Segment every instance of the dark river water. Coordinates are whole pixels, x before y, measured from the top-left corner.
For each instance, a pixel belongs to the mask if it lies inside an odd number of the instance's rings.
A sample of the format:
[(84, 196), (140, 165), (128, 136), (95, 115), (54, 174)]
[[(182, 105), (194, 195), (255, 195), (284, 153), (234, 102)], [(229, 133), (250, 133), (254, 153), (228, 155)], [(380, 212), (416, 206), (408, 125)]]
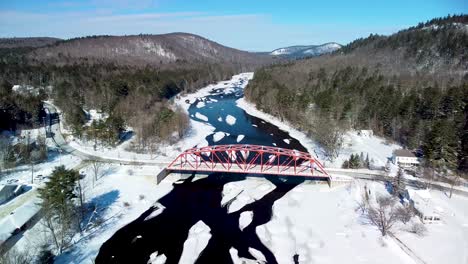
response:
[[(96, 259), (96, 263), (147, 263), (152, 253), (157, 251), (159, 255), (164, 254), (167, 258), (166, 263), (178, 263), (180, 259), (190, 228), (201, 220), (210, 228), (211, 237), (207, 245), (198, 258), (194, 263), (233, 263), (229, 251), (231, 247), (237, 249), (239, 257), (256, 260), (248, 251), (249, 247), (256, 249), (264, 255), (268, 263), (277, 263), (275, 256), (260, 240), (255, 232), (257, 226), (262, 225), (271, 220), (273, 203), (304, 180), (297, 177), (282, 178), (265, 176), (276, 188), (258, 200), (246, 205), (236, 212), (228, 213), (227, 205), (221, 205), (223, 187), (226, 183), (244, 180), (246, 175), (213, 173), (207, 177), (192, 182), (194, 175), (187, 179), (178, 181), (171, 192), (158, 201), (165, 207), (164, 212), (153, 218), (145, 220), (156, 208), (150, 208), (138, 218), (118, 231), (107, 241), (103, 244)], [(208, 122), (215, 128), (215, 132), (224, 132), (230, 134), (215, 143), (212, 134), (206, 137), (209, 145), (230, 144), (238, 144), (237, 139), (239, 134), (246, 136), (239, 143), (282, 147), (302, 151), (306, 151), (305, 147), (287, 133), (275, 126), (261, 119), (249, 115), (236, 105), (236, 100), (243, 96), (241, 88), (236, 87), (232, 93), (227, 95), (215, 91), (204, 99), (206, 105), (200, 109), (196, 107), (198, 100), (190, 106), (189, 113), (194, 120), (203, 121), (195, 117), (197, 112), (209, 118)], [(242, 231), (239, 227), (239, 217), (241, 213), (247, 211), (253, 211), (253, 221)], [(235, 125), (230, 125), (225, 122), (227, 114), (236, 117)], [(290, 252), (292, 261), (297, 262), (298, 256), (295, 252)], [(208, 99), (215, 99), (210, 104)], [(289, 144), (283, 140), (289, 139)], [(222, 122), (217, 120), (222, 117)]]

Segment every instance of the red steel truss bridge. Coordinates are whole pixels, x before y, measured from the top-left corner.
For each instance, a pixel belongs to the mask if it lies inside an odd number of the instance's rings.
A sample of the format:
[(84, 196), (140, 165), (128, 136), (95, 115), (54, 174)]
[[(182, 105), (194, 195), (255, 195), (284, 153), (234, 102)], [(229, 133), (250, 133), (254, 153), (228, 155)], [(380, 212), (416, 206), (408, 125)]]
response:
[(242, 144), (232, 145), (216, 145), (189, 149), (180, 154), (166, 169), (173, 171), (208, 172), (255, 174), (290, 176), (294, 176), (331, 179), (330, 175), (325, 170), (322, 164), (308, 153), (295, 150), (266, 146)]

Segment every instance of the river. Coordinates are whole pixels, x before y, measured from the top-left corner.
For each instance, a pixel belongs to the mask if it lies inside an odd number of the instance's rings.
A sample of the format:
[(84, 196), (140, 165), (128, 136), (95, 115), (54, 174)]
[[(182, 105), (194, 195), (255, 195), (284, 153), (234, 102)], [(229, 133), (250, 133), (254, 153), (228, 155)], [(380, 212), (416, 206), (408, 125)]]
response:
[[(179, 263), (183, 249), (184, 243), (187, 239), (189, 231), (197, 222), (201, 221), (210, 228), (211, 236), (208, 243), (194, 263), (234, 263), (229, 249), (236, 248), (239, 257), (253, 260), (257, 259), (250, 253), (249, 248), (257, 249), (265, 258), (268, 263), (277, 263), (275, 256), (260, 240), (256, 233), (256, 227), (270, 221), (273, 203), (304, 180), (297, 178), (264, 177), (276, 187), (261, 198), (244, 206), (239, 210), (229, 213), (226, 204), (222, 205), (223, 188), (227, 183), (245, 180), (245, 176), (229, 174), (213, 173), (207, 177), (195, 180), (193, 175), (187, 179), (176, 182), (172, 191), (158, 201), (165, 209), (155, 217), (148, 217), (159, 208), (151, 207), (138, 218), (118, 231), (107, 241), (103, 244), (96, 259), (96, 263), (148, 263), (151, 254), (155, 252), (166, 257), (166, 263)], [(224, 88), (214, 90), (208, 95), (194, 101), (188, 109), (189, 115), (193, 120), (207, 122), (215, 128), (215, 133), (206, 136), (206, 143), (210, 145), (231, 144), (252, 144), (281, 147), (303, 151), (307, 151), (305, 147), (297, 140), (291, 137), (288, 133), (265, 121), (250, 115), (236, 105), (236, 101), (243, 96), (242, 80), (240, 83), (227, 83), (229, 92)], [(242, 212), (253, 212), (252, 222), (242, 230), (239, 227), (239, 219)], [(291, 252), (291, 260), (297, 261), (298, 257), (296, 252)]]

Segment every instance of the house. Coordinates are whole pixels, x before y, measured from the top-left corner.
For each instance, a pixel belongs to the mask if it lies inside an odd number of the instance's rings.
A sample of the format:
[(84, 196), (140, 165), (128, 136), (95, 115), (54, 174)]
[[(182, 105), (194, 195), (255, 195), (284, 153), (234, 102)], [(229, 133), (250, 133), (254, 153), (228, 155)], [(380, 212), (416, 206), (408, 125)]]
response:
[(436, 223), (441, 221), (441, 214), (443, 211), (442, 209), (434, 205), (431, 199), (431, 195), (429, 190), (416, 190), (411, 189), (407, 190), (410, 203), (414, 208), (417, 214), (420, 218), (423, 223)]
[(398, 149), (393, 152), (392, 158), (392, 162), (396, 165), (398, 165), (402, 167), (409, 167), (414, 166), (419, 164), (418, 158), (410, 151), (406, 149)]

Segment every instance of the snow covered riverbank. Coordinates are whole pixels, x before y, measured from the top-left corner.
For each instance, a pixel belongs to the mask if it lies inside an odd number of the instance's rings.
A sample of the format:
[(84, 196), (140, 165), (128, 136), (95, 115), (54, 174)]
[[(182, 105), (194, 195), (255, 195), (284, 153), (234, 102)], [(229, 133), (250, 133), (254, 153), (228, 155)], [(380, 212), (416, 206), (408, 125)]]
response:
[(401, 148), (402, 147), (396, 144), (387, 143), (385, 139), (375, 136), (361, 136), (355, 131), (348, 131), (344, 136), (344, 142), (343, 147), (338, 157), (332, 162), (327, 161), (322, 149), (319, 144), (302, 132), (296, 129), (286, 121), (282, 121), (278, 118), (263, 112), (257, 109), (254, 104), (246, 101), (244, 97), (236, 101), (238, 107), (244, 109), (248, 114), (264, 120), (276, 126), (282, 130), (288, 132), (290, 136), (300, 141), (303, 146), (305, 146), (309, 153), (315, 156), (324, 163), (325, 166), (329, 167), (340, 168), (344, 160), (348, 159), (351, 154), (360, 154), (361, 152), (365, 155), (369, 154), (369, 159), (373, 160), (375, 166), (384, 166), (386, 163), (388, 158), (391, 157), (393, 150)]

